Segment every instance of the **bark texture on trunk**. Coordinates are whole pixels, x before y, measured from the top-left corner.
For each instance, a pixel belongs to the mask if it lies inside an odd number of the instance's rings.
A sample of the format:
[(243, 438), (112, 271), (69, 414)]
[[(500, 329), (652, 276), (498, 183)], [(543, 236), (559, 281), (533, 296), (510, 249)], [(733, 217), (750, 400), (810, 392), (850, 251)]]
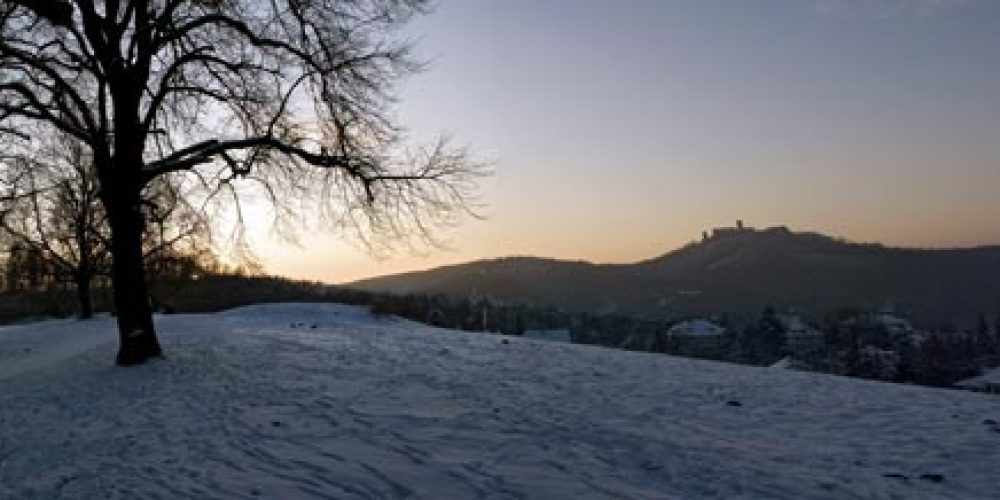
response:
[(141, 245), (142, 222), (136, 204), (130, 204), (126, 202), (116, 208), (110, 217), (112, 234), (112, 278), (120, 341), (120, 345), (116, 362), (120, 365), (127, 366), (137, 364), (162, 354), (161, 348), (155, 334), (144, 273)]
[(80, 310), (79, 315), (79, 319), (89, 319), (93, 317), (93, 309), (91, 295), (91, 279), (87, 276), (78, 276), (76, 279), (76, 285), (78, 302)]
[(79, 319), (92, 319), (93, 313), (91, 291), (93, 260), (90, 243), (87, 232), (90, 225), (89, 210), (85, 212), (77, 218), (75, 226), (76, 239), (79, 256), (79, 262), (74, 272), (74, 279), (76, 287), (79, 310)]
[(161, 356), (162, 351), (155, 333), (143, 261), (142, 238), (144, 223), (140, 210), (142, 180), (144, 136), (141, 131), (139, 109), (142, 87), (133, 84), (147, 80), (134, 68), (116, 68), (108, 79), (114, 98), (114, 155), (96, 161), (102, 200), (109, 218), (111, 232), (112, 280), (120, 341), (116, 363), (123, 366), (139, 364), (153, 357)]

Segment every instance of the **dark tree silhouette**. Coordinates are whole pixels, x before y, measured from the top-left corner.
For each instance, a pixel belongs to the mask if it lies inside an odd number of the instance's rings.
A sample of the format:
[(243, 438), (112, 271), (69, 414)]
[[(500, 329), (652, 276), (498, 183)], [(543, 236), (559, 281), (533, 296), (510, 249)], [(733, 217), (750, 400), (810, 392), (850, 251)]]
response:
[(409, 154), (404, 148), (402, 132), (389, 113), (394, 81), (418, 68), (396, 29), (426, 7), (421, 0), (7, 0), (0, 4), (0, 133), (21, 137), (30, 151), (33, 134), (59, 131), (86, 145), (93, 159), (102, 204), (108, 216), (111, 233), (112, 274), (120, 340), (117, 363), (128, 366), (160, 354), (143, 273), (143, 193), (158, 177), (187, 174), (199, 179), (212, 192), (234, 192), (233, 180), (255, 181), (272, 200), (287, 208), (305, 192), (322, 196), (321, 213), (367, 236), (426, 236), (438, 224), (448, 224), (467, 211), (479, 171), (462, 150), (449, 149), (445, 143)]
[[(107, 273), (110, 261), (107, 257), (108, 234), (104, 214), (99, 202), (95, 175), (89, 162), (84, 157), (82, 145), (72, 141), (58, 141), (48, 146), (44, 159), (28, 158), (15, 158), (6, 162), (4, 172), (10, 176), (4, 183), (11, 199), (0, 207), (0, 232), (10, 252), (8, 264), (17, 264), (20, 259), (29, 255), (43, 263), (49, 279), (56, 282), (71, 282), (76, 287), (80, 317), (86, 319), (92, 316), (91, 284), (98, 275)], [(31, 193), (15, 198), (15, 193)], [(13, 269), (9, 269), (11, 275), (16, 275)]]
[[(99, 199), (96, 172), (83, 144), (59, 135), (30, 157), (13, 157), (2, 160), (4, 177), (0, 189), (0, 239), (8, 252), (8, 282), (16, 286), (23, 281), (18, 275), (17, 267), (38, 269), (42, 275), (27, 281), (37, 287), (43, 281), (49, 283), (71, 283), (75, 286), (81, 320), (93, 316), (92, 285), (95, 279), (109, 277), (111, 268), (110, 239), (107, 217)], [(179, 253), (194, 254), (203, 253), (209, 242), (209, 232), (204, 212), (191, 205), (178, 187), (164, 177), (153, 181), (145, 191), (141, 209), (146, 223), (143, 238), (143, 249), (148, 277), (153, 277)], [(20, 265), (37, 259), (39, 265), (25, 267)]]

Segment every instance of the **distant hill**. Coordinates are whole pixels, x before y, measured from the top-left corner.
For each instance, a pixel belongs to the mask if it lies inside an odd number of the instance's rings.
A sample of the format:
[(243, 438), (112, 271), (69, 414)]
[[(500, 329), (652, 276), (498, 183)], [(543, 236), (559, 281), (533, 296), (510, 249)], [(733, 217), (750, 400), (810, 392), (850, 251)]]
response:
[(815, 233), (792, 232), (783, 227), (764, 229), (720, 228), (704, 240), (648, 260), (630, 264), (599, 265), (586, 262), (523, 257), (486, 260), (359, 281), (347, 286), (363, 290), (402, 293), (438, 293), (456, 296), (485, 295), (501, 301), (551, 305), (570, 311), (613, 312), (650, 317), (678, 317), (725, 312), (740, 315), (756, 314), (767, 305), (819, 315), (841, 307), (875, 308), (890, 305), (928, 328), (946, 322), (971, 323), (979, 313), (1000, 313), (1000, 246), (957, 249), (911, 249), (854, 243)]

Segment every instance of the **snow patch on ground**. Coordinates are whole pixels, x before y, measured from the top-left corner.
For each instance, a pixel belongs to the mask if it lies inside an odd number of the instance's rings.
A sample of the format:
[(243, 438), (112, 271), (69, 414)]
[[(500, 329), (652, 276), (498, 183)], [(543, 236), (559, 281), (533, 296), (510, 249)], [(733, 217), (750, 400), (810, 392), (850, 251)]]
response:
[(117, 339), (114, 327), (109, 327), (110, 321), (105, 317), (99, 320), (85, 322), (69, 320), (51, 320), (34, 323), (0, 327), (0, 380), (42, 367), (48, 367), (75, 356), (90, 349), (114, 343)]
[(179, 497), (344, 498), (621, 498), (1000, 498), (1000, 400), (996, 397), (582, 346), (436, 329), (393, 318), (374, 318), (363, 308), (333, 305), (282, 304), (247, 307), (211, 315), (177, 315), (156, 318), (168, 358), (130, 369), (113, 368), (115, 328), (110, 318), (45, 323), (0, 329), (0, 498), (175, 498)]

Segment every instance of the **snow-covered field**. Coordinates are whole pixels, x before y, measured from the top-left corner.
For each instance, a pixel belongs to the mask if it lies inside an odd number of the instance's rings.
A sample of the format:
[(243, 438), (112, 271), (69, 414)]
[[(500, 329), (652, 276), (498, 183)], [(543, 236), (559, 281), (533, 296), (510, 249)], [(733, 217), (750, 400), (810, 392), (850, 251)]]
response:
[(775, 369), (745, 367), (575, 345), (439, 330), (392, 318), (375, 319), (362, 309), (344, 306), (291, 304), (248, 307), (212, 315), (181, 315), (157, 318), (168, 358), (130, 369), (112, 367), (115, 341), (112, 320), (58, 321), (0, 328), (0, 498), (435, 498), (1000, 498), (1000, 398), (978, 394), (885, 384)]

